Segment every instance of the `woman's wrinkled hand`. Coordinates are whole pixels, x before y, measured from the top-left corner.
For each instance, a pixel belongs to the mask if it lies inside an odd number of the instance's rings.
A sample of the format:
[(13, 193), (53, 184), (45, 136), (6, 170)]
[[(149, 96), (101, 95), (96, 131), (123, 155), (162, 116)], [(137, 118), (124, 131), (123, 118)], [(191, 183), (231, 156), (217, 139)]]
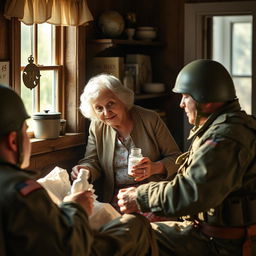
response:
[(78, 174), (81, 168), (82, 169), (86, 169), (89, 170), (85, 167), (87, 166), (79, 165), (77, 165), (73, 167), (71, 173), (71, 179), (73, 180), (77, 179)]
[(163, 166), (161, 162), (152, 162), (148, 157), (144, 157), (137, 163), (139, 164), (134, 165), (131, 170), (131, 176), (134, 177), (135, 181), (141, 181), (146, 179), (155, 174), (159, 174), (161, 170), (160, 171), (160, 166), (162, 170), (163, 168)]
[(136, 202), (136, 187), (128, 187), (130, 188), (120, 189), (117, 196), (118, 200), (118, 206), (120, 207), (120, 211), (123, 213), (131, 213), (136, 212), (139, 210)]

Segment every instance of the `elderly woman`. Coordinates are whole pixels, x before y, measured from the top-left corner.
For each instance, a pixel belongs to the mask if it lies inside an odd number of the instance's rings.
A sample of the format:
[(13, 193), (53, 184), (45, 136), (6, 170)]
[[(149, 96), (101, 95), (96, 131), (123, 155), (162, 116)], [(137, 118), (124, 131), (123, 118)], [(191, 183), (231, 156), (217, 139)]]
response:
[[(134, 92), (123, 86), (121, 82), (114, 76), (105, 74), (100, 74), (90, 79), (84, 89), (81, 99), (80, 109), (83, 115), (91, 120), (88, 141), (85, 156), (73, 169), (71, 175), (74, 180), (77, 176), (79, 169), (84, 168), (89, 170), (91, 182), (99, 181), (98, 186), (96, 185), (96, 193), (100, 201), (114, 203), (116, 199), (115, 196), (119, 189), (129, 186), (134, 186), (154, 180), (154, 181), (168, 179), (176, 173), (177, 169), (175, 161), (180, 151), (168, 129), (165, 124), (156, 112), (134, 105)], [(143, 158), (132, 170), (132, 177), (128, 175), (127, 169), (129, 152), (134, 146), (142, 149)]]

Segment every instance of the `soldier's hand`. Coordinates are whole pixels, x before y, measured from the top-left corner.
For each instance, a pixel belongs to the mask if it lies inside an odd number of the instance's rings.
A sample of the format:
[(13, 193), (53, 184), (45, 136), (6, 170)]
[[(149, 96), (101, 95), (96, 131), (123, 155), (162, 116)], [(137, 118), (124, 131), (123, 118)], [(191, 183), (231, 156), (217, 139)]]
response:
[(120, 207), (120, 211), (124, 213), (131, 213), (136, 212), (139, 210), (136, 202), (136, 188), (134, 187), (131, 187), (127, 188), (119, 190), (119, 192), (117, 196), (118, 200), (118, 206)]
[(65, 197), (63, 201), (66, 202), (75, 202), (79, 204), (83, 207), (83, 208), (89, 217), (92, 213), (93, 207), (94, 198), (93, 200), (93, 193), (90, 191), (84, 191), (82, 192), (81, 192), (69, 195)]

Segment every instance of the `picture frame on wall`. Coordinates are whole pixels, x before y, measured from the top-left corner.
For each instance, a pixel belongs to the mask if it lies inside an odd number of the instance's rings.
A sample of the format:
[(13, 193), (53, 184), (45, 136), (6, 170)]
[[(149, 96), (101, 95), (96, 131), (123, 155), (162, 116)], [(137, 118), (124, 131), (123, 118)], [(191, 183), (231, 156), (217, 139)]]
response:
[(6, 86), (10, 87), (10, 68), (9, 70), (10, 62), (8, 61), (0, 61), (0, 84)]
[(139, 72), (139, 65), (137, 64), (125, 64), (125, 71), (128, 70), (129, 70), (133, 77), (134, 83), (134, 93), (136, 94), (140, 94), (141, 91), (140, 90)]
[(151, 83), (152, 81), (152, 71), (151, 62), (151, 58), (149, 55), (137, 54), (127, 54), (126, 57), (126, 63), (129, 64), (138, 64), (138, 74), (140, 87), (141, 87), (146, 83)]

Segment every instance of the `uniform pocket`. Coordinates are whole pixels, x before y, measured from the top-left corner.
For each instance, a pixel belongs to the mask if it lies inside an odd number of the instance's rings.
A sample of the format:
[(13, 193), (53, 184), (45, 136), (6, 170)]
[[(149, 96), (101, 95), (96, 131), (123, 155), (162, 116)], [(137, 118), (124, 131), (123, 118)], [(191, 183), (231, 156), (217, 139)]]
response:
[(244, 200), (244, 210), (245, 224), (249, 224), (254, 223), (256, 222), (256, 196), (252, 195), (248, 195)]
[(244, 221), (243, 206), (242, 199), (239, 197), (232, 197), (225, 202), (224, 213), (227, 223), (231, 226), (242, 226), (244, 225)]

